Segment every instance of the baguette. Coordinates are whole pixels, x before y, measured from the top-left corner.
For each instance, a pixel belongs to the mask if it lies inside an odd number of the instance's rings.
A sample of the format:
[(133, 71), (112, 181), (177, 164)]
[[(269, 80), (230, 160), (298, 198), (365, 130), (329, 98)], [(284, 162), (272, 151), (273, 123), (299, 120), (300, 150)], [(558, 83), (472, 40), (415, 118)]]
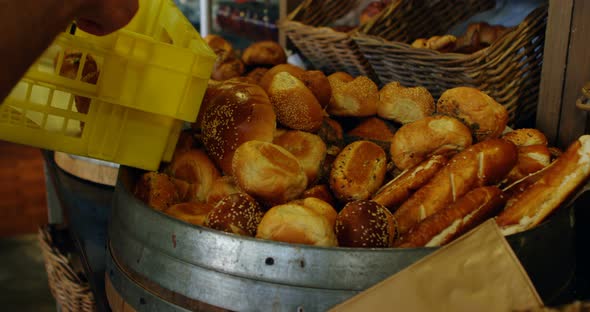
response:
[(395, 212), (394, 216), (398, 222), (398, 230), (401, 235), (405, 234), (411, 227), (450, 204), (474, 188), (489, 185), (493, 185), (501, 181), (517, 162), (517, 149), (513, 143), (500, 139), (490, 139), (474, 145), (455, 155), (444, 168), (439, 171), (429, 182), (417, 191)]
[(504, 235), (508, 235), (527, 230), (539, 224), (550, 214), (556, 209), (590, 176), (590, 135), (583, 135), (570, 146), (548, 169), (543, 171), (539, 179), (513, 200), (509, 202), (504, 210), (499, 215), (496, 220)]
[(427, 218), (414, 226), (402, 237), (393, 245), (396, 247), (432, 247), (441, 246), (453, 240), (493, 216), (501, 209), (505, 202), (505, 200), (500, 189), (494, 186), (476, 188), (469, 192), (452, 204)]

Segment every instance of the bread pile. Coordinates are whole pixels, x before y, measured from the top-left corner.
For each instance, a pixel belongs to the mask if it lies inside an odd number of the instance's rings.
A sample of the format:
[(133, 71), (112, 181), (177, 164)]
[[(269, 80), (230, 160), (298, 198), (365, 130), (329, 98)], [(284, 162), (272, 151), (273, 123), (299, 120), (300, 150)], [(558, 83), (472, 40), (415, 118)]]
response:
[(164, 164), (160, 172), (147, 172), (138, 181), (135, 192), (137, 197), (155, 209), (186, 222), (236, 234), (283, 242), (321, 246), (368, 247), (372, 248), (438, 246), (446, 244), (489, 218), (495, 218), (507, 235), (526, 230), (544, 221), (590, 174), (590, 136), (582, 136), (559, 156), (552, 153), (544, 135), (536, 129), (507, 130), (507, 110), (484, 93), (469, 87), (459, 87), (447, 90), (436, 101), (425, 88), (391, 83), (380, 89), (368, 77), (352, 77), (346, 73), (325, 74), (279, 63), (252, 80), (240, 77), (210, 84), (197, 121), (191, 130), (183, 133), (171, 163)]
[(491, 25), (485, 22), (478, 22), (469, 24), (465, 33), (458, 37), (451, 35), (434, 36), (429, 38), (419, 38), (412, 42), (411, 46), (415, 48), (431, 49), (441, 52), (449, 52), (470, 54), (485, 48), (491, 45), (511, 30), (511, 28), (508, 28), (501, 25)]

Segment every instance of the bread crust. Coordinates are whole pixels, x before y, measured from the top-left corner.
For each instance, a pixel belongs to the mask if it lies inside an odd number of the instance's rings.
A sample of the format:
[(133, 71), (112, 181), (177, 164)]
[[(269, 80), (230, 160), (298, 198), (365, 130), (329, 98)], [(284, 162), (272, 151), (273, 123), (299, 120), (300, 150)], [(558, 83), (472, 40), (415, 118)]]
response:
[(377, 108), (377, 115), (385, 119), (394, 121), (403, 124), (405, 124), (416, 121), (433, 114), (435, 110), (435, 106), (433, 97), (427, 89), (423, 87), (402, 87), (399, 82), (391, 82), (384, 86), (379, 92), (379, 102)]
[(516, 163), (517, 159), (517, 150), (513, 143), (500, 139), (491, 139), (476, 144), (455, 155), (430, 181), (412, 195), (394, 214), (398, 222), (398, 228), (401, 235), (405, 234), (411, 227), (449, 205), (474, 188), (482, 186), (493, 185), (500, 182)]

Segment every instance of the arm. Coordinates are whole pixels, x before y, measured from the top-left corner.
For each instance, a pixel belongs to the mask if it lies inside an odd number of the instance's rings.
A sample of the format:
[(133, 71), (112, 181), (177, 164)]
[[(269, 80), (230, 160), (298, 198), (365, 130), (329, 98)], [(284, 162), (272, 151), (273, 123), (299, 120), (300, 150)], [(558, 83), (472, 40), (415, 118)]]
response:
[(57, 34), (66, 30), (67, 25), (74, 19), (78, 19), (78, 26), (85, 31), (98, 35), (105, 35), (127, 24), (138, 9), (137, 0), (0, 0), (0, 28), (3, 32), (0, 36), (0, 102), (4, 99), (29, 67), (51, 43)]

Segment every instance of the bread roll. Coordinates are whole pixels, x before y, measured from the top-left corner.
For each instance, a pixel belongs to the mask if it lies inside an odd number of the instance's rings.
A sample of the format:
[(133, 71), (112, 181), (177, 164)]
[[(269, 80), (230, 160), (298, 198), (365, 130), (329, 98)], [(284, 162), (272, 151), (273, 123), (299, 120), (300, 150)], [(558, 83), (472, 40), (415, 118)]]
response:
[(312, 208), (306, 207), (301, 202), (289, 203), (272, 207), (264, 216), (258, 227), (256, 238), (258, 238), (296, 244), (302, 244), (329, 247), (333, 247), (337, 246), (337, 242), (334, 231), (334, 227), (324, 215), (318, 213)]
[(396, 130), (394, 126), (389, 124), (383, 120), (379, 118), (375, 117), (370, 117), (365, 119), (358, 125), (349, 131), (348, 131), (347, 135), (351, 137), (367, 140), (383, 142), (387, 142), (387, 151), (389, 148), (389, 143), (393, 138), (394, 134)]
[(276, 74), (283, 72), (288, 72), (293, 76), (300, 79), (306, 71), (302, 68), (291, 64), (281, 64), (273, 67), (268, 70), (261, 78), (259, 84), (267, 92), (270, 85)]
[(312, 92), (322, 107), (322, 108), (326, 108), (330, 101), (332, 94), (331, 86), (329, 81), (325, 75), (321, 71), (313, 70), (309, 70), (304, 72), (300, 77), (295, 76), (302, 81)]
[(302, 193), (302, 198), (309, 198), (311, 197), (319, 199), (327, 203), (336, 209), (335, 204), (336, 206), (336, 201), (328, 186), (324, 184), (320, 184), (312, 187), (304, 191), (303, 195)]
[(455, 50), (456, 43), (457, 39), (454, 35), (444, 35), (442, 36), (434, 36), (427, 39), (423, 38), (416, 39), (411, 45), (414, 49), (415, 48), (429, 49), (441, 52), (450, 52)]
[(296, 157), (292, 155), (289, 151), (275, 144), (254, 140), (242, 144), (235, 152), (232, 166), (236, 183), (245, 192), (253, 196), (267, 206), (271, 206), (285, 203), (299, 197), (307, 187), (307, 178), (303, 169)]
[(327, 147), (327, 154), (329, 155), (336, 156), (341, 150), (344, 146), (344, 142), (343, 131), (342, 126), (338, 122), (333, 119), (326, 117), (324, 117), (322, 124), (319, 129), (317, 133), (320, 137), (325, 143)]
[(411, 227), (449, 205), (474, 188), (482, 186), (493, 185), (501, 181), (517, 162), (517, 150), (515, 145), (502, 139), (491, 139), (476, 144), (455, 155), (444, 168), (439, 171), (430, 181), (417, 191), (406, 201), (400, 207), (394, 214), (397, 221), (400, 234), (405, 234)]
[(414, 226), (405, 234), (395, 242), (394, 247), (435, 247), (445, 245), (493, 216), (501, 209), (505, 202), (505, 198), (502, 195), (502, 191), (494, 186), (476, 188), (467, 193), (455, 202), (435, 213)]
[(346, 116), (363, 117), (375, 115), (377, 112), (377, 106), (379, 99), (379, 91), (377, 85), (367, 77), (360, 76), (349, 82), (341, 83), (341, 81), (336, 79), (329, 79), (332, 90), (332, 99), (329, 104), (327, 110), (331, 115), (338, 116)]
[(540, 131), (536, 129), (530, 129), (518, 129), (505, 133), (501, 138), (511, 142), (517, 146), (523, 146), (540, 145), (547, 146), (548, 142), (546, 136)]
[(231, 175), (231, 164), (234, 152), (243, 142), (254, 140), (272, 142), (276, 125), (276, 116), (273, 108), (266, 94), (259, 86), (235, 82), (229, 82), (222, 85), (216, 95), (211, 101), (203, 115), (203, 127), (202, 132), (204, 145), (210, 157), (222, 170), (227, 175)]
[(326, 156), (326, 145), (319, 136), (309, 133), (301, 131), (288, 131), (273, 140), (273, 143), (282, 147), (291, 153), (299, 162), (307, 178), (308, 184), (313, 184), (318, 178), (321, 168), (321, 166)]
[(337, 215), (335, 230), (339, 245), (343, 247), (383, 248), (392, 246), (393, 243), (397, 236), (396, 223), (394, 218), (387, 208), (375, 202), (366, 200), (348, 202), (341, 212)]
[(405, 201), (417, 190), (429, 181), (447, 162), (447, 157), (440, 155), (434, 155), (414, 167), (407, 169), (395, 178), (382, 187), (373, 195), (372, 200), (384, 206), (393, 212)]
[[(80, 81), (92, 84), (97, 84), (100, 73), (97, 62), (91, 54), (87, 54), (83, 61), (83, 53), (78, 51), (67, 49), (64, 53), (64, 57), (60, 71), (60, 75), (72, 79), (76, 79), (77, 77), (80, 65), (84, 60), (84, 66), (80, 74)], [(74, 103), (77, 111), (83, 114), (87, 114), (89, 111), (91, 99), (86, 97), (75, 95), (74, 98)], [(80, 120), (80, 126), (82, 130), (85, 123)], [(58, 54), (56, 57), (55, 63), (57, 63)]]
[(374, 192), (377, 191), (382, 184), (386, 173), (386, 155), (382, 148), (376, 144), (369, 141), (357, 141), (346, 146), (340, 154), (335, 158), (330, 175), (330, 188), (338, 199), (344, 202), (356, 200), (364, 200), (369, 199)]
[(212, 205), (205, 203), (186, 202), (188, 203), (181, 203), (171, 206), (163, 211), (165, 213), (175, 218), (186, 222), (192, 224), (201, 226), (204, 225), (206, 219), (209, 212), (213, 209)]
[(205, 35), (204, 40), (214, 52), (220, 59), (224, 60), (234, 55), (234, 51), (232, 46), (230, 43), (220, 36), (212, 34), (210, 34), (206, 36)]
[(229, 195), (217, 203), (207, 216), (204, 225), (211, 228), (222, 231), (239, 235), (248, 236), (254, 236), (259, 223), (262, 219), (264, 213), (260, 205), (250, 196), (244, 193), (237, 193)]
[(379, 93), (379, 101), (377, 107), (377, 114), (382, 118), (404, 124), (416, 121), (433, 114), (435, 110), (434, 99), (428, 90), (423, 87), (402, 87), (399, 82), (391, 82), (384, 86)]
[(300, 199), (291, 202), (296, 203), (302, 205), (307, 208), (311, 209), (318, 214), (322, 216), (328, 220), (331, 228), (334, 229), (335, 224), (338, 213), (337, 212), (332, 205), (318, 198), (312, 197)]
[(215, 63), (213, 71), (211, 75), (211, 78), (218, 81), (228, 80), (229, 79), (239, 77), (245, 72), (245, 67), (241, 60), (237, 58), (228, 58), (224, 60), (219, 60)]
[(207, 195), (206, 199), (206, 203), (213, 205), (217, 204), (221, 200), (229, 195), (242, 192), (241, 191), (236, 184), (232, 176), (222, 176), (214, 180), (210, 190)]
[(517, 163), (506, 178), (506, 183), (510, 184), (544, 168), (550, 164), (551, 160), (551, 154), (546, 145), (530, 145), (528, 146), (518, 146), (518, 159)]
[(193, 185), (193, 191), (195, 192), (191, 198), (191, 201), (205, 202), (206, 197), (210, 190), (214, 181), (220, 177), (220, 173), (204, 151), (197, 149), (189, 149), (191, 150), (178, 151), (174, 156), (171, 162), (166, 169), (166, 173), (175, 178), (186, 181)]
[(500, 104), (483, 92), (471, 87), (456, 87), (445, 91), (440, 97), (437, 103), (437, 112), (457, 118), (466, 124), (473, 132), (476, 141), (480, 142), (487, 139), (500, 137), (506, 127), (508, 120), (508, 113), (505, 107)]
[(287, 72), (280, 72), (275, 75), (267, 91), (270, 101), (275, 109), (277, 119), (282, 125), (295, 130), (301, 130), (311, 132), (317, 131), (320, 127), (324, 118), (323, 109), (312, 92), (298, 79)]
[(393, 161), (397, 168), (404, 170), (408, 169), (420, 163), (432, 155), (451, 155), (460, 151), (466, 148), (472, 144), (472, 135), (469, 129), (457, 119), (446, 116), (434, 116), (424, 118), (415, 122), (404, 125), (396, 132), (391, 142), (390, 153)]
[(246, 76), (252, 79), (254, 83), (259, 84), (263, 76), (267, 73), (269, 69), (267, 68), (261, 67), (257, 67), (249, 72)]
[(505, 235), (508, 235), (530, 229), (540, 223), (557, 208), (583, 183), (587, 180), (590, 175), (590, 135), (584, 135), (569, 146), (565, 153), (560, 156), (547, 170), (544, 170), (538, 180), (530, 186), (514, 200), (509, 202), (503, 212), (500, 213), (496, 220), (498, 224), (502, 229)]
[(287, 62), (287, 57), (284, 50), (277, 42), (271, 41), (261, 41), (252, 44), (245, 49), (242, 55), (242, 59), (246, 65), (251, 66), (272, 66), (280, 64), (283, 64)]
[(168, 175), (155, 172), (147, 172), (141, 176), (137, 183), (136, 182), (134, 193), (135, 197), (147, 204), (149, 206), (157, 210), (163, 210), (179, 202), (179, 197), (176, 186)]

